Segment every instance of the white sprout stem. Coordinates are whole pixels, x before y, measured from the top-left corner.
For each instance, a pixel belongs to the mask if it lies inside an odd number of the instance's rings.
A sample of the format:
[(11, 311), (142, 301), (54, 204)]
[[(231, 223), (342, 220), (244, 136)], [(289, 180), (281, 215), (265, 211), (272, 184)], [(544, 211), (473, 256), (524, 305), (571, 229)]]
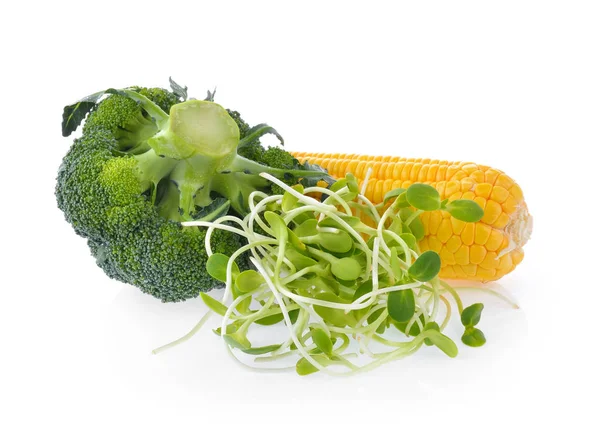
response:
[(253, 207), (250, 213), (248, 221), (248, 226), (250, 230), (253, 230), (254, 222), (255, 220), (264, 231), (271, 235), (273, 235), (272, 231), (269, 226), (266, 225), (258, 215), (267, 204), (271, 202), (275, 202), (282, 199), (282, 195), (274, 195), (263, 199), (257, 204)]
[[(422, 298), (420, 294), (414, 294), (415, 298), (415, 302), (417, 305), (421, 310), (424, 317), (425, 323), (428, 323), (430, 319), (429, 315), (425, 310), (427, 307)], [(416, 317), (418, 323), (420, 323), (420, 321), (417, 315), (415, 313), (415, 319)], [(421, 325), (420, 328), (422, 329)]]
[[(315, 193), (320, 193), (328, 195), (336, 201), (340, 205), (341, 205), (349, 216), (353, 216), (352, 211), (347, 203), (340, 195), (345, 194), (340, 192), (343, 190), (348, 188), (346, 187), (342, 188), (336, 192), (334, 192), (329, 189), (321, 187), (310, 187), (303, 190), (304, 194)], [(322, 204), (327, 204), (325, 200)]]
[(405, 269), (411, 265), (411, 256), (416, 259), (419, 256), (416, 252), (409, 248), (406, 242), (399, 235), (392, 231), (388, 230), (383, 230), (383, 233), (388, 235), (392, 237), (395, 241), (399, 243), (403, 249), (405, 254), (405, 261), (399, 261), (405, 265)]
[(372, 213), (374, 218), (377, 224), (379, 222), (381, 218), (377, 209), (372, 203), (371, 201), (367, 199), (364, 195), (358, 195), (358, 199), (362, 202), (364, 202), (369, 208)]
[(434, 320), (436, 319), (439, 307), (440, 296), (439, 291), (439, 282), (435, 280), (431, 282), (432, 289), (433, 305), (433, 307), (431, 313), (431, 319)]
[(269, 196), (269, 195), (261, 191), (253, 191), (249, 196), (249, 207), (250, 211), (253, 211), (255, 207), (255, 203), (254, 201), (257, 196), (261, 198), (261, 200), (263, 200), (270, 197)]
[(376, 331), (377, 327), (387, 318), (388, 314), (386, 307), (383, 307), (382, 313), (373, 323), (363, 326), (352, 328), (346, 328), (331, 326), (330, 329), (332, 332), (348, 334), (352, 335), (353, 334), (363, 334), (372, 331)]
[[(357, 304), (361, 305), (364, 304), (364, 301), (370, 298), (396, 291), (411, 289), (419, 287), (424, 283), (418, 282), (415, 282), (402, 285), (397, 285), (383, 288), (383, 289), (374, 290), (361, 296), (350, 305)], [(353, 308), (350, 310), (357, 310), (355, 309), (365, 308), (364, 306), (359, 308)]]
[(419, 210), (415, 210), (414, 213), (409, 216), (405, 222), (405, 223), (408, 227), (412, 221), (418, 217), (418, 216), (424, 212), (423, 210), (417, 209)]
[(368, 319), (371, 315), (383, 308), (387, 308), (387, 304), (377, 304), (370, 308), (369, 310), (358, 322), (356, 326), (357, 327), (361, 327)]
[(285, 224), (289, 224), (294, 218), (301, 214), (305, 212), (318, 212), (320, 213), (317, 207), (309, 206), (302, 206), (291, 210), (284, 215), (283, 219)]
[(186, 334), (180, 338), (162, 346), (157, 348), (152, 351), (153, 354), (157, 354), (167, 350), (175, 346), (185, 342), (194, 336), (202, 327), (208, 320), (212, 314), (212, 310), (208, 310), (203, 316), (197, 324)]
[(329, 374), (336, 375), (336, 373), (329, 370), (316, 361), (312, 356), (310, 356), (299, 340), (294, 329), (288, 313), (280, 293), (277, 290), (273, 282), (264, 269), (262, 265), (259, 261), (252, 257), (250, 259), (260, 273), (265, 279), (269, 287), (273, 293), (277, 302), (281, 309), (286, 324), (290, 333), (292, 339), (299, 353), (310, 363), (317, 369)]
[(392, 212), (393, 208), (393, 204), (385, 211), (378, 224), (377, 229), (378, 236), (382, 237), (381, 238), (381, 245), (384, 250), (387, 254), (391, 254), (391, 251), (385, 242), (383, 238), (383, 229), (385, 225), (385, 222)]
[(459, 314), (462, 314), (463, 308), (463, 306), (462, 301), (457, 293), (447, 282), (440, 280), (441, 285), (445, 290), (451, 294), (457, 305), (458, 310)]
[(365, 177), (361, 185), (360, 194), (363, 195), (364, 195), (368, 186), (368, 183), (370, 179), (373, 169), (372, 167), (369, 167), (366, 172)]
[(510, 305), (513, 309), (518, 309), (521, 307), (516, 302), (512, 300), (508, 297), (500, 292), (492, 289), (480, 287), (472, 286), (456, 286), (455, 284), (454, 289), (459, 289), (477, 291), (490, 294), (502, 300)]
[(255, 292), (249, 292), (239, 296), (235, 299), (233, 301), (228, 307), (222, 319), (221, 324), (221, 337), (227, 334), (226, 330), (227, 326), (227, 323), (231, 318), (234, 312), (237, 305), (245, 299), (253, 294)]
[(322, 328), (326, 333), (327, 335), (331, 337), (331, 332), (328, 326), (321, 317), (320, 318), (314, 310), (314, 309), (299, 302), (297, 304), (313, 317), (316, 322), (316, 324)]
[(452, 311), (450, 301), (449, 303), (448, 299), (443, 296), (440, 296), (440, 300), (445, 304), (446, 308), (446, 313), (441, 325), (440, 326), (440, 331), (443, 331), (449, 322), (450, 320)]
[(255, 247), (265, 245), (263, 244), (277, 243), (276, 239), (268, 239), (254, 242), (241, 247), (231, 255), (228, 260), (226, 270), (226, 276), (225, 291), (222, 299), (222, 303), (225, 303), (229, 298), (231, 292), (232, 284), (232, 273), (233, 265), (235, 261), (242, 253)]
[(225, 342), (227, 352), (232, 359), (238, 364), (246, 369), (249, 369), (255, 372), (267, 373), (280, 372), (288, 372), (294, 370), (295, 366), (284, 367), (280, 368), (273, 368), (255, 367), (248, 364), (240, 360), (232, 350), (230, 346)]
[(322, 203), (311, 197), (306, 196), (292, 188), (280, 180), (269, 174), (264, 172), (259, 174), (260, 176), (274, 183), (296, 197), (305, 204), (321, 208), (323, 210), (330, 212), (337, 210), (335, 207)]

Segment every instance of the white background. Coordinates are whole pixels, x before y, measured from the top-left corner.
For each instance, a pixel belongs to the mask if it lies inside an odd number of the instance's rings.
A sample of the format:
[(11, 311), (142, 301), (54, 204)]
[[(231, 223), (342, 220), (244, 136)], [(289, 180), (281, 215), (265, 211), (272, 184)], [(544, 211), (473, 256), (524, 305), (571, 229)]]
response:
[[(255, 427), (407, 427), (521, 427), (554, 423), (589, 428), (598, 396), (597, 324), (598, 292), (598, 148), (600, 133), (600, 13), (598, 3), (581, 1), (247, 2), (229, 2), (34, 2), (5, 4), (0, 19), (2, 149), (0, 347), (0, 427), (122, 428)], [(218, 103), (240, 110), (251, 124), (266, 121), (284, 134), (289, 149), (384, 154), (475, 161), (502, 169), (520, 183), (536, 224), (522, 264), (497, 284), (521, 304), (518, 311), (487, 297), (482, 324), (489, 343), (481, 349), (462, 348), (454, 361), (430, 349), (360, 377), (340, 379), (319, 375), (301, 378), (292, 373), (263, 374), (246, 371), (230, 360), (218, 338), (206, 329), (190, 342), (159, 356), (150, 355), (150, 350), (185, 333), (205, 310), (199, 300), (167, 305), (106, 277), (96, 266), (83, 239), (75, 235), (56, 206), (54, 192), (56, 171), (72, 140), (60, 137), (61, 107), (97, 90), (134, 85), (165, 86), (169, 76), (189, 87), (190, 95), (200, 97), (216, 86)], [(480, 295), (466, 294), (466, 301), (480, 299)]]

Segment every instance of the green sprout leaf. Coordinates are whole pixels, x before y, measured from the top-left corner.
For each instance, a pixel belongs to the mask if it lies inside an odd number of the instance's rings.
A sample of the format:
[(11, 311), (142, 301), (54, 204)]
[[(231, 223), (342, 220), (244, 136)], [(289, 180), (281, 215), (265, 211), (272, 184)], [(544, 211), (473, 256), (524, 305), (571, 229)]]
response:
[(445, 206), (445, 210), (453, 217), (459, 220), (467, 222), (476, 222), (482, 219), (484, 215), (484, 211), (475, 201), (471, 200), (467, 200), (461, 199), (449, 203)]
[(280, 240), (288, 240), (288, 229), (282, 218), (273, 211), (267, 211), (263, 214), (265, 218), (269, 224), (275, 237)]
[[(410, 329), (406, 332), (410, 321), (406, 322), (397, 322), (393, 321), (393, 325), (401, 332), (410, 336), (415, 337), (420, 334), (421, 330), (418, 323), (416, 321), (410, 325)], [(422, 313), (419, 317), (422, 325), (426, 324), (425, 323), (424, 316)]]
[(346, 186), (347, 184), (347, 180), (344, 178), (343, 178), (336, 181), (331, 185), (330, 189), (332, 192), (336, 192), (340, 190)]
[[(335, 326), (342, 327), (354, 323), (353, 317), (349, 314), (345, 314), (344, 310), (316, 305), (314, 305), (315, 312), (325, 320)], [(323, 292), (316, 295), (315, 298), (319, 300), (339, 303), (343, 302), (338, 296), (330, 292)]]
[(408, 271), (409, 275), (417, 280), (425, 282), (434, 278), (439, 272), (441, 268), (441, 260), (439, 255), (435, 251), (428, 250), (419, 256), (415, 262), (409, 267)]
[(413, 316), (415, 312), (415, 299), (413, 289), (406, 289), (404, 290), (396, 291), (388, 293), (387, 307), (390, 317), (397, 322), (408, 322)]
[(311, 331), (311, 336), (315, 345), (324, 353), (327, 355), (331, 355), (333, 351), (333, 344), (330, 338), (322, 328), (316, 328)]
[(392, 247), (391, 250), (390, 260), (390, 264), (392, 271), (393, 274), (396, 279), (400, 279), (401, 278), (403, 273), (398, 256), (398, 251), (396, 247)]
[[(430, 330), (434, 330), (438, 332), (440, 332), (440, 328), (437, 322), (431, 321), (433, 322), (428, 322), (424, 327), (424, 331)], [(429, 337), (426, 337), (424, 341), (425, 344), (429, 346), (433, 346), (433, 343)]]
[(425, 235), (424, 225), (419, 217), (418, 217), (414, 219), (413, 219), (411, 223), (409, 225), (409, 229), (411, 233), (412, 233), (417, 241), (419, 241), (423, 239)]
[(461, 322), (466, 328), (473, 327), (479, 323), (481, 317), (481, 313), (484, 307), (483, 303), (476, 303), (468, 307), (464, 308), (461, 314)]
[[(298, 198), (294, 195), (288, 192), (285, 192), (282, 199), (281, 207), (284, 212), (288, 212), (296, 207), (296, 205), (298, 202)], [(303, 193), (304, 189), (303, 185), (297, 184), (291, 187), (300, 193)]]
[(401, 188), (397, 188), (387, 192), (384, 196), (384, 201), (383, 199), (384, 206), (389, 201), (392, 199), (397, 197), (402, 194), (406, 192), (406, 189)]
[[(414, 234), (408, 233), (402, 233), (401, 232), (400, 237), (407, 245), (410, 249), (415, 250), (416, 250), (417, 244), (417, 239)], [(417, 220), (416, 218), (415, 221)]]
[(418, 209), (428, 211), (438, 210), (441, 205), (440, 196), (437, 190), (431, 186), (419, 183), (414, 183), (406, 190), (406, 197), (409, 204)]
[(209, 295), (201, 291), (200, 297), (207, 307), (216, 313), (222, 316), (225, 316), (227, 310), (226, 306)]
[(331, 273), (339, 279), (347, 281), (352, 281), (357, 279), (361, 275), (363, 270), (359, 262), (353, 258), (345, 257), (337, 260), (331, 264)]
[(227, 334), (223, 335), (223, 339), (224, 339), (226, 343), (232, 347), (237, 348), (242, 350), (251, 349), (251, 343), (247, 338), (245, 332), (237, 331), (231, 334)]
[(250, 348), (242, 349), (243, 352), (247, 354), (254, 355), (260, 355), (272, 352), (280, 348), (282, 344), (271, 344), (273, 345), (261, 346), (263, 347)]
[(292, 230), (288, 228), (288, 232), (287, 232), (289, 243), (295, 248), (300, 251), (304, 251), (306, 248), (306, 246)]
[(317, 219), (308, 219), (294, 229), (296, 236), (301, 237), (307, 237), (317, 235), (318, 231), (317, 230), (317, 226), (318, 222)]
[(264, 277), (257, 272), (253, 270), (244, 271), (236, 277), (235, 284), (238, 290), (242, 293), (246, 293), (251, 292), (255, 290), (265, 283)]
[[(264, 326), (271, 326), (281, 322), (284, 320), (283, 314), (278, 313), (273, 315), (268, 316), (255, 320), (254, 323)], [(292, 324), (296, 323), (299, 313), (299, 309), (295, 309), (290, 311), (288, 314)]]
[[(321, 227), (329, 227), (341, 229), (344, 228), (338, 221), (328, 217), (317, 224)], [(358, 226), (361, 222), (358, 217), (345, 215), (340, 215), (339, 217), (346, 222), (349, 226), (354, 227)]]
[(347, 173), (346, 176), (346, 180), (349, 191), (352, 193), (358, 194), (360, 191), (358, 183), (356, 179), (351, 173)]
[(458, 355), (458, 349), (454, 341), (445, 335), (434, 329), (431, 329), (426, 332), (424, 330), (424, 334), (426, 334), (426, 338), (430, 340), (432, 344), (436, 346), (441, 350), (448, 356), (453, 358)]
[(479, 347), (485, 344), (486, 339), (482, 331), (474, 327), (470, 327), (465, 329), (465, 331), (461, 339), (464, 344), (471, 347)]
[[(227, 268), (226, 270), (229, 259), (229, 256), (219, 253), (214, 253), (208, 258), (206, 265), (206, 269), (209, 275), (218, 280), (224, 283), (226, 282)], [(234, 280), (239, 273), (239, 269), (236, 263), (234, 261), (232, 268), (232, 276)]]
[(331, 252), (338, 253), (345, 253), (351, 250), (353, 246), (354, 242), (350, 234), (345, 231), (340, 230), (339, 233), (325, 232), (320, 232), (318, 235), (318, 243), (325, 249)]
[[(303, 358), (299, 359), (296, 365), (296, 370), (297, 374), (302, 376), (311, 374), (320, 371), (315, 367), (303, 357)], [(323, 366), (326, 366), (330, 363), (326, 356), (322, 355), (315, 355), (310, 357), (314, 358), (313, 359)]]
[(288, 247), (285, 252), (286, 258), (295, 266), (297, 270), (301, 270), (308, 267), (316, 265), (317, 261), (303, 254), (297, 250), (293, 247)]

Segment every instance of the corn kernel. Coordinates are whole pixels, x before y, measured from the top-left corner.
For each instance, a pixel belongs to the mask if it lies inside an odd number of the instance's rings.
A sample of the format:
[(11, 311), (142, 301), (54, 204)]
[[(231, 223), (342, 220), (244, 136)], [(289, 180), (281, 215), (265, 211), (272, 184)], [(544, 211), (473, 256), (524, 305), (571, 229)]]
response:
[(430, 250), (432, 250), (438, 253), (440, 252), (442, 247), (442, 243), (438, 240), (436, 236), (432, 235), (431, 235), (426, 238), (428, 239), (429, 245)]
[(490, 228), (490, 233), (489, 237), (485, 243), (486, 249), (490, 251), (495, 251), (499, 250), (504, 238), (504, 236), (502, 232), (494, 228)]
[(492, 230), (493, 229), (489, 226), (479, 222), (475, 224), (475, 243), (480, 245), (484, 245), (488, 240), (491, 234)]
[(440, 271), (440, 275), (441, 277), (450, 278), (455, 278), (456, 276), (455, 272), (452, 266), (443, 266)]
[(496, 228), (502, 229), (506, 227), (506, 226), (510, 220), (509, 216), (505, 213), (503, 211), (497, 219), (493, 224), (492, 226)]
[(493, 200), (488, 200), (484, 209), (484, 215), (481, 220), (481, 222), (492, 225), (499, 217), (502, 213), (502, 208), (500, 204)]
[(504, 211), (509, 214), (513, 213), (516, 209), (518, 205), (518, 203), (513, 196), (509, 195), (507, 199), (502, 205)]
[(460, 265), (464, 265), (469, 264), (469, 247), (463, 244), (460, 247), (454, 254), (454, 256), (456, 263)]
[(492, 191), (492, 185), (488, 183), (478, 183), (475, 187), (475, 195), (486, 199), (489, 198), (490, 195)]
[(522, 201), (523, 199), (523, 195), (521, 187), (519, 185), (515, 184), (509, 189), (509, 193), (518, 201)]
[(463, 271), (467, 274), (467, 276), (473, 277), (477, 275), (477, 266), (474, 264), (467, 264), (462, 266)]
[(514, 185), (514, 181), (509, 177), (505, 174), (500, 174), (497, 179), (495, 184), (506, 189), (510, 188)]
[(467, 276), (462, 267), (463, 266), (457, 265), (453, 265), (453, 268), (455, 272), (457, 278), (467, 278)]
[(484, 172), (480, 170), (476, 170), (470, 174), (470, 177), (473, 178), (476, 183), (483, 183), (485, 180), (485, 176)]
[(477, 265), (481, 263), (484, 259), (486, 254), (487, 254), (487, 250), (483, 246), (479, 245), (472, 245), (470, 248), (470, 262)]
[(446, 246), (443, 246), (439, 254), (441, 258), (444, 265), (451, 264), (455, 264), (455, 261), (454, 254), (447, 249)]
[(474, 243), (474, 224), (472, 223), (466, 223), (466, 224), (462, 231), (461, 236), (462, 241), (465, 245), (470, 246)]
[(479, 265), (480, 266), (486, 269), (496, 269), (500, 266), (500, 261), (501, 260), (497, 259), (497, 254), (494, 252), (488, 252), (485, 256), (483, 260)]
[(495, 169), (491, 168), (485, 171), (485, 180), (487, 183), (494, 184), (497, 178), (501, 173), (501, 172)]
[(464, 192), (470, 191), (474, 186), (475, 185), (474, 181), (470, 178), (465, 178), (460, 181), (461, 185), (461, 191)]
[(452, 235), (452, 225), (450, 219), (442, 219), (440, 226), (438, 230), (437, 235), (438, 239), (443, 243), (446, 243)]
[(483, 280), (491, 280), (495, 279), (496, 275), (496, 271), (492, 269), (493, 270), (486, 269), (480, 266), (478, 267), (477, 268), (477, 277)]
[(509, 194), (509, 193), (505, 188), (498, 186), (494, 186), (490, 195), (491, 199), (501, 204), (502, 203), (508, 198)]
[(441, 213), (438, 211), (434, 211), (430, 213), (429, 229), (429, 233), (433, 235), (437, 234), (439, 228), (441, 223), (442, 219)]
[(445, 243), (445, 247), (451, 252), (454, 253), (458, 250), (462, 243), (462, 242), (459, 236), (455, 235), (454, 235)]

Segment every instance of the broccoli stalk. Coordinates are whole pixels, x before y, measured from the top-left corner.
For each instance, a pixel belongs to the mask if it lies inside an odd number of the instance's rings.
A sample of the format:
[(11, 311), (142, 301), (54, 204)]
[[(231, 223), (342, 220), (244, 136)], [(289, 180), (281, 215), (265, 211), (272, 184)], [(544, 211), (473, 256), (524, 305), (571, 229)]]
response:
[[(203, 211), (203, 217), (209, 216), (215, 210), (222, 211), (224, 205), (231, 206), (239, 215), (248, 212), (248, 198), (251, 192), (260, 189), (269, 189), (270, 183), (258, 175), (264, 171), (289, 182), (297, 182), (302, 178), (324, 178), (323, 171), (292, 168), (287, 169), (273, 168), (246, 158), (237, 152), (240, 141), (240, 131), (238, 125), (226, 109), (211, 101), (201, 100), (191, 100), (172, 105), (169, 115), (148, 98), (135, 91), (124, 89), (117, 92), (136, 101), (156, 125), (151, 134), (145, 121), (138, 121), (141, 127), (128, 132), (125, 143), (129, 145), (128, 150), (138, 152), (142, 147), (149, 150), (133, 156), (138, 160), (139, 179), (144, 188), (152, 190), (152, 201), (156, 203), (156, 196), (160, 182), (168, 177), (179, 191), (178, 210), (181, 220), (192, 220), (201, 209), (211, 206), (214, 201), (213, 194), (217, 193), (226, 199), (221, 204), (211, 207), (211, 212)], [(264, 126), (252, 131), (246, 140), (255, 140), (266, 132), (273, 132), (272, 127)], [(165, 207), (164, 201), (162, 206), (170, 218), (176, 220), (172, 207)], [(170, 189), (168, 205), (173, 205), (173, 189)], [(142, 141), (132, 142), (132, 135), (137, 135)]]

